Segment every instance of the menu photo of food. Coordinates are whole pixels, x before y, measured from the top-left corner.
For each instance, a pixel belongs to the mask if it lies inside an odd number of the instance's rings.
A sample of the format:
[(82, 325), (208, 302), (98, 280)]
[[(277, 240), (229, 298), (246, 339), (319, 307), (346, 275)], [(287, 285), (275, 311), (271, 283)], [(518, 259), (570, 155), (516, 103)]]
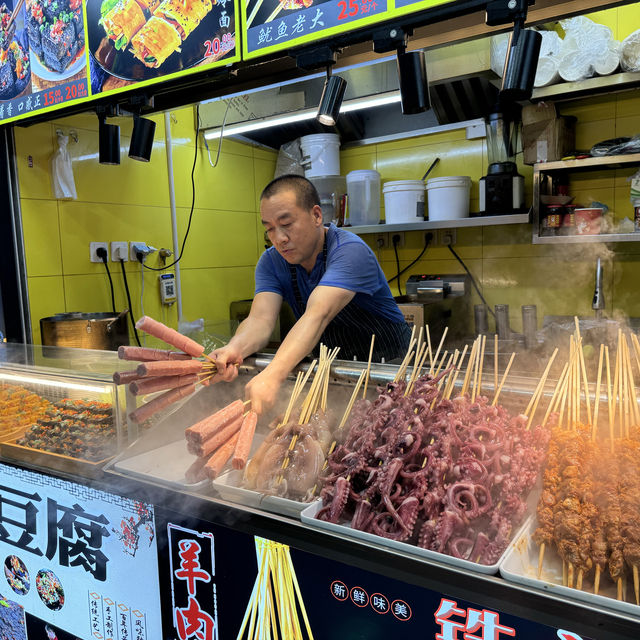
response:
[(25, 28), (25, 14), (23, 7), (14, 12), (13, 3), (9, 0), (9, 6), (4, 1), (0, 6), (0, 101), (6, 101), (31, 93), (31, 66), (29, 56), (28, 38)]
[(90, 80), (93, 93), (104, 92), (132, 84), (222, 60), (235, 52), (235, 12), (233, 0), (87, 0), (87, 22), (90, 57)]
[(33, 92), (43, 90), (86, 77), (86, 66), (84, 20), (82, 0), (25, 0), (28, 39), (31, 55)]
[(331, 1), (329, 0), (248, 0), (246, 7), (246, 23), (248, 28), (264, 25), (275, 21), (279, 18), (283, 18), (301, 10), (303, 10)]

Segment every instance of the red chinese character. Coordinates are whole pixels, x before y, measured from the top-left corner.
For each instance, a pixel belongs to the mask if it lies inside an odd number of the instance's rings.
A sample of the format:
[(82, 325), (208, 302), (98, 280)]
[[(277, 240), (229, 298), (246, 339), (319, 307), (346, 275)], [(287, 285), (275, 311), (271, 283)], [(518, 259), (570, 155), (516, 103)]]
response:
[(214, 640), (215, 621), (211, 615), (201, 610), (198, 601), (193, 597), (189, 595), (189, 603), (188, 607), (183, 609), (177, 608), (175, 610), (178, 634), (180, 640), (186, 640), (193, 636), (199, 640)]
[[(457, 603), (454, 601), (442, 599), (439, 607), (434, 616), (437, 624), (440, 625), (440, 633), (435, 636), (436, 640), (459, 640), (458, 632), (465, 630), (466, 614), (466, 610), (457, 608)], [(463, 617), (463, 622), (458, 622), (448, 619), (453, 616), (458, 616)]]
[(476, 610), (470, 608), (467, 615), (466, 632), (473, 632), (482, 629), (482, 635), (478, 636), (467, 633), (464, 634), (464, 640), (500, 640), (500, 633), (513, 637), (516, 633), (514, 629), (499, 624), (499, 614), (491, 611), (483, 610)]
[(199, 556), (201, 549), (199, 544), (193, 540), (181, 540), (178, 545), (180, 549), (179, 555), (181, 559), (180, 569), (175, 571), (175, 576), (179, 579), (188, 580), (188, 592), (190, 596), (195, 594), (195, 580), (201, 580), (208, 583), (212, 577), (205, 570), (200, 569)]

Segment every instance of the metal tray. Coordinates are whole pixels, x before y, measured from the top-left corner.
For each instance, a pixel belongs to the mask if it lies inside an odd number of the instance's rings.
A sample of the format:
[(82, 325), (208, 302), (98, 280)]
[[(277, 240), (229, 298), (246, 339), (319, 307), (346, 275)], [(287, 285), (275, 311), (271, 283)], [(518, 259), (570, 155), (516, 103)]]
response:
[[(378, 535), (353, 529), (347, 524), (336, 524), (316, 519), (315, 516), (322, 507), (321, 501), (317, 501), (304, 509), (301, 514), (301, 520), (305, 523), (318, 528), (330, 531), (339, 535), (347, 535), (362, 541), (377, 545), (385, 546), (417, 559), (431, 560), (484, 574), (494, 574), (498, 572), (499, 567), (509, 548), (505, 551), (495, 564), (489, 565), (484, 565), (418, 547), (414, 545), (388, 539)], [(521, 528), (513, 539), (519, 539)]]
[[(568, 587), (562, 585), (562, 561), (553, 548), (545, 550), (541, 579), (537, 579), (539, 547), (533, 542), (532, 535), (537, 526), (537, 519), (532, 516), (527, 521), (522, 529), (510, 545), (500, 564), (499, 570), (502, 577), (506, 580), (531, 587), (542, 589), (550, 593), (583, 601), (591, 604), (605, 607), (636, 616), (640, 616), (640, 607), (632, 603), (616, 600), (616, 587), (603, 577), (599, 594), (590, 593), (586, 591)], [(628, 597), (633, 597), (633, 585), (630, 581), (625, 587)]]
[(299, 518), (302, 511), (314, 503), (306, 503), (271, 495), (266, 495), (253, 490), (245, 489), (239, 486), (243, 475), (241, 471), (233, 470), (221, 475), (213, 481), (213, 486), (222, 498), (231, 502), (235, 502), (249, 507), (258, 508), (283, 515)]
[(113, 468), (118, 471), (147, 480), (152, 480), (159, 483), (180, 489), (187, 489), (193, 491), (201, 491), (211, 486), (210, 480), (207, 479), (197, 483), (187, 483), (185, 477), (185, 472), (196, 458), (188, 452), (186, 440), (181, 439), (131, 457), (118, 460), (113, 464)]

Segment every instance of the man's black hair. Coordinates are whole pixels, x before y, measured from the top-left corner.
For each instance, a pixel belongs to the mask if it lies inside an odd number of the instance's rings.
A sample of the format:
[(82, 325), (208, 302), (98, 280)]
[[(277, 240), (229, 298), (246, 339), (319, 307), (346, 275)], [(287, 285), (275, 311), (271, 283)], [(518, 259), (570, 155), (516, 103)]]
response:
[(261, 194), (261, 200), (270, 198), (283, 191), (290, 190), (294, 192), (296, 196), (296, 202), (298, 206), (308, 211), (312, 209), (315, 205), (320, 205), (320, 199), (317, 191), (313, 183), (303, 176), (292, 174), (286, 174), (272, 180), (263, 190)]

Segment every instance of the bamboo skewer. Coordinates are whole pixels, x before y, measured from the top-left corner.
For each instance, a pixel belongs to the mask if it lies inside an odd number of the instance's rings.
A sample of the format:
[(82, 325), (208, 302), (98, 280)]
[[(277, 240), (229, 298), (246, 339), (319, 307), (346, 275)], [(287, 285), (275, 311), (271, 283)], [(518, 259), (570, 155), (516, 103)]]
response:
[(341, 430), (344, 426), (347, 420), (357, 396), (361, 385), (366, 373), (364, 370), (360, 375), (343, 416), (338, 426), (337, 431)]
[(579, 351), (580, 365), (581, 370), (584, 389), (585, 401), (587, 412), (587, 416), (588, 424), (592, 424), (592, 416), (590, 400), (589, 393), (589, 389), (587, 373), (584, 358), (584, 352), (581, 347)]
[(539, 552), (538, 565), (537, 575), (538, 579), (540, 579), (542, 574), (543, 560), (545, 549), (545, 544), (543, 541), (540, 546)]
[(499, 346), (498, 336), (497, 332), (494, 336), (494, 395), (497, 391), (498, 385), (498, 352)]
[(608, 415), (609, 421), (610, 452), (614, 453), (614, 436), (613, 417), (612, 398), (611, 377), (609, 353), (608, 346), (605, 345), (605, 360), (606, 364), (607, 386)]
[(445, 361), (449, 351), (445, 351), (440, 361), (440, 363), (437, 368), (437, 369), (433, 375), (436, 379), (437, 378), (440, 371), (444, 362)]
[(593, 422), (591, 439), (595, 441), (597, 433), (600, 401), (601, 378), (604, 352), (604, 344), (601, 344), (600, 347), (597, 376), (594, 405)]
[[(434, 362), (437, 361), (441, 348), (443, 345), (446, 336), (448, 331), (448, 327), (445, 327), (445, 329), (443, 333), (439, 344), (435, 354), (434, 357)], [(431, 370), (430, 373), (432, 373)]]
[(365, 399), (366, 397), (367, 390), (370, 373), (373, 351), (375, 340), (375, 334), (372, 335), (369, 354), (366, 373), (366, 377), (365, 379), (362, 398)]
[(565, 379), (566, 378), (569, 366), (569, 363), (565, 363), (561, 376), (559, 378), (552, 397), (545, 414), (542, 422), (542, 426), (545, 426), (549, 417), (551, 413), (559, 402), (561, 394), (560, 391), (563, 387)]
[(478, 380), (478, 390), (477, 395), (480, 396), (482, 395), (482, 380), (484, 361), (485, 350), (486, 340), (486, 335), (482, 335), (482, 339), (481, 356), (480, 360)]
[(502, 389), (507, 377), (516, 354), (513, 351), (508, 363), (502, 378), (499, 386), (496, 392), (492, 401), (491, 406), (495, 406)]
[(615, 424), (616, 416), (618, 412), (618, 405), (617, 398), (619, 397), (618, 393), (619, 383), (619, 365), (620, 343), (620, 329), (618, 335), (618, 341), (616, 349), (616, 355), (614, 375), (613, 390), (613, 404), (614, 410), (613, 419), (614, 433), (615, 431)]
[(433, 373), (434, 360), (431, 343), (430, 332), (428, 323), (425, 326), (425, 330), (428, 347), (428, 353), (430, 362), (430, 366), (429, 371)]
[(595, 571), (594, 586), (594, 594), (598, 594), (599, 590), (600, 580), (601, 571), (599, 565), (596, 565)]
[(478, 374), (481, 347), (482, 341), (481, 336), (478, 336), (478, 347), (476, 351), (476, 356), (473, 364), (474, 368), (473, 377), (473, 382), (471, 398), (472, 403), (475, 402), (477, 388)]
[(473, 371), (473, 364), (475, 361), (476, 354), (478, 347), (478, 340), (476, 339), (473, 343), (471, 352), (467, 366), (467, 368), (463, 382), (462, 388), (460, 394), (461, 396), (466, 394), (471, 378)]
[(541, 378), (531, 399), (524, 413), (528, 418), (526, 429), (529, 429), (533, 420), (540, 398), (543, 395), (544, 385), (550, 369), (555, 358), (558, 352), (558, 348), (556, 348), (549, 360)]

